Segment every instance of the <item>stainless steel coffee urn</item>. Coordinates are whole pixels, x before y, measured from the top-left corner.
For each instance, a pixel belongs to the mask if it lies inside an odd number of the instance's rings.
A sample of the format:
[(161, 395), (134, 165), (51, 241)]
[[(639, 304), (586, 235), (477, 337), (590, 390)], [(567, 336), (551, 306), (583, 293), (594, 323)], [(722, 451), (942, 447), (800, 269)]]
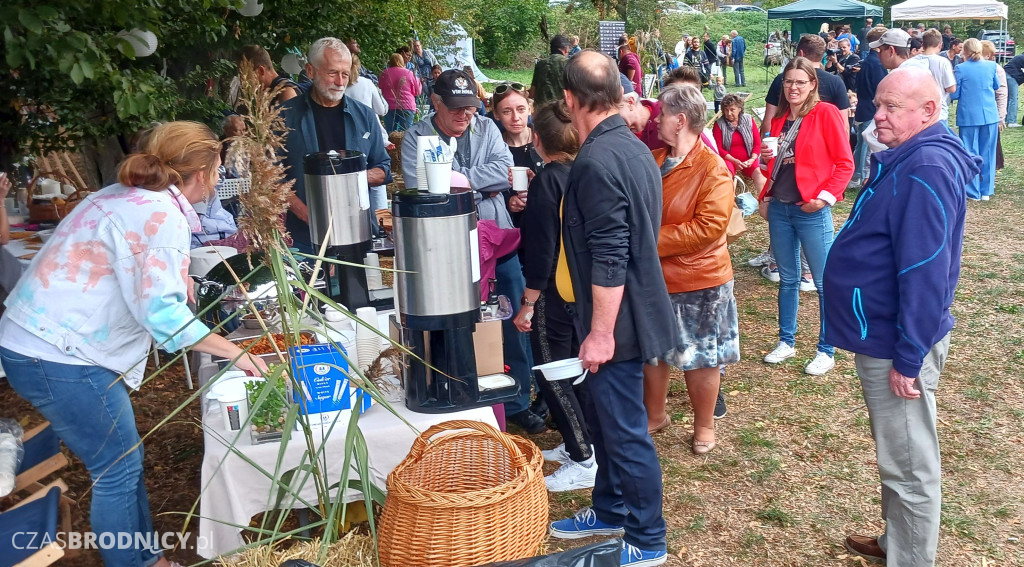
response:
[(403, 344), (420, 358), (406, 356), (405, 376), (406, 406), (411, 410), (424, 413), (441, 413), (504, 402), (518, 395), (518, 385), (506, 375), (478, 378), (473, 337), (476, 323), (481, 321), (479, 255), (476, 213), (472, 190), (454, 188), (451, 194), (434, 194), (409, 190), (398, 193), (393, 198), (393, 234), (395, 245), (396, 283)]
[[(361, 152), (342, 150), (323, 153), (306, 154), (303, 161), (311, 241), (318, 251), (321, 244), (327, 242), (325, 256), (361, 266), (365, 256), (372, 249), (369, 190), (366, 173), (366, 158)], [(391, 294), (382, 294), (376, 289), (373, 299), (367, 285), (367, 270), (361, 267), (338, 264), (325, 267), (329, 296), (352, 310), (370, 305), (391, 307), (392, 299)]]

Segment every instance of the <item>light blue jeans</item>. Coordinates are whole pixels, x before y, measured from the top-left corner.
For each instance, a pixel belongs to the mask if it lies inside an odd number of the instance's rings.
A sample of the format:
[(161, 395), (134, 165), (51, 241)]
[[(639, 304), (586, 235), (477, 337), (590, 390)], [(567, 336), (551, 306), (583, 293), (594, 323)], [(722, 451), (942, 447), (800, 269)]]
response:
[(966, 194), (969, 199), (977, 200), (984, 196), (990, 196), (994, 194), (996, 150), (999, 133), (997, 123), (977, 126), (959, 126), (959, 134), (966, 150), (970, 153), (982, 157), (983, 161), (979, 175), (972, 178), (966, 185)]
[[(127, 388), (119, 379), (119, 373), (95, 366), (67, 365), (24, 356), (0, 346), (0, 360), (12, 388), (23, 398), (29, 402), (50, 422), (55, 433), (86, 466), (93, 482), (91, 498), (90, 525), (99, 538), (105, 533), (120, 534), (136, 534), (153, 533), (153, 527), (143, 475), (143, 450)], [(105, 566), (147, 567), (158, 561), (163, 552), (158, 549), (136, 548), (116, 549), (100, 549)]]
[(1017, 123), (1018, 111), (1018, 96), (1019, 86), (1014, 78), (1007, 76), (1007, 89), (1008, 93), (1007, 104), (1007, 110), (1005, 120), (1007, 125)]
[(774, 199), (769, 202), (768, 213), (770, 240), (779, 271), (780, 281), (778, 300), (780, 341), (794, 347), (797, 328), (797, 316), (799, 305), (799, 286), (801, 275), (800, 253), (802, 249), (806, 258), (817, 291), (819, 303), (819, 334), (817, 350), (832, 356), (835, 348), (824, 340), (823, 317), (823, 296), (822, 277), (826, 258), (834, 236), (834, 228), (830, 206), (826, 206), (814, 213), (804, 213), (797, 204), (786, 204)]
[(745, 77), (743, 59), (742, 58), (738, 59), (734, 59), (733, 63), (734, 77), (734, 86), (745, 86)]

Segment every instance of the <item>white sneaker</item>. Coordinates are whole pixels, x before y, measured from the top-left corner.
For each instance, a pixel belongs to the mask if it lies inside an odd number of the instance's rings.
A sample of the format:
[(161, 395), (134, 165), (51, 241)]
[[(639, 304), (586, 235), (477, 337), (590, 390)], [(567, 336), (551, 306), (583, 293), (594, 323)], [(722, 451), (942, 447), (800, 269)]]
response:
[(593, 488), (594, 486), (598, 467), (593, 455), (589, 459), (581, 463), (568, 460), (552, 474), (545, 477), (545, 482), (548, 490), (552, 492), (560, 492), (572, 490)]
[(546, 462), (563, 463), (568, 462), (571, 460), (569, 455), (565, 448), (565, 444), (562, 443), (553, 449), (542, 451), (542, 456)]
[(801, 277), (799, 285), (799, 291), (804, 292), (816, 292), (817, 289), (813, 281), (805, 277)]
[(794, 356), (796, 351), (794, 347), (787, 344), (787, 343), (780, 341), (774, 350), (764, 357), (764, 362), (771, 364), (776, 364), (781, 362)]
[(770, 254), (767, 250), (747, 261), (749, 266), (755, 267), (759, 267), (764, 266), (769, 264), (770, 260)]
[(990, 200), (990, 196), (989, 196), (985, 195), (987, 196), (982, 196), (981, 199), (983, 201), (988, 201)]
[(776, 266), (774, 269), (769, 265), (765, 265), (761, 270), (761, 276), (770, 281), (775, 283), (779, 283), (780, 279), (778, 268)]
[(819, 350), (813, 360), (806, 365), (805, 369), (805, 373), (811, 375), (823, 375), (834, 367), (835, 363), (833, 357)]
[(1007, 124), (1008, 129), (1009, 128), (1014, 128), (1021, 127), (1021, 124), (1019, 124), (1014, 122)]

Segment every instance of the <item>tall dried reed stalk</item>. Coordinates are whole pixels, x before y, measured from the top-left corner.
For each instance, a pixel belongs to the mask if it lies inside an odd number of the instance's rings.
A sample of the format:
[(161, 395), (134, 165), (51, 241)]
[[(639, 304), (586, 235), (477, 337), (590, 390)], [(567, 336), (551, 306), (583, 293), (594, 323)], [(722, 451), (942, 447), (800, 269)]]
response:
[(285, 169), (280, 160), (285, 150), (284, 144), (286, 134), (285, 125), (280, 106), (272, 103), (282, 87), (267, 90), (261, 85), (251, 62), (243, 58), (239, 68), (241, 83), (240, 100), (247, 106), (245, 114), (246, 130), (244, 135), (232, 139), (227, 158), (229, 164), (238, 167), (248, 162), (251, 184), (249, 192), (240, 194), (239, 199), (247, 214), (239, 217), (239, 229), (250, 242), (250, 251), (267, 251), (271, 248), (282, 250), (287, 233), (284, 224), (284, 214), (288, 208), (288, 200), (292, 193), (293, 180), (286, 179)]

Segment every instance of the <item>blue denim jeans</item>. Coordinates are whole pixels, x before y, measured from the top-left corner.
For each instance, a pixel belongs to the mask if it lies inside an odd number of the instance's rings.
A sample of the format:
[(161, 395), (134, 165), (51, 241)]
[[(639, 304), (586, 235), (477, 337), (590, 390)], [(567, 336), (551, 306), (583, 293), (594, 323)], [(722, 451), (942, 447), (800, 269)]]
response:
[(533, 357), (528, 333), (522, 333), (516, 327), (513, 321), (520, 308), (520, 300), (525, 290), (525, 281), (517, 254), (512, 254), (507, 259), (498, 262), (495, 272), (497, 281), (496, 290), (498, 294), (507, 296), (512, 304), (513, 312), (512, 316), (502, 322), (504, 363), (510, 368), (509, 373), (520, 387), (519, 397), (504, 404), (506, 415), (509, 416), (529, 408), (531, 397)]
[(864, 140), (863, 133), (872, 122), (869, 120), (856, 124), (857, 142), (854, 152), (854, 156), (855, 168), (852, 181), (865, 181), (869, 175), (868, 164), (869, 151), (867, 142)]
[(389, 110), (384, 117), (384, 125), (389, 134), (396, 131), (406, 131), (412, 124), (415, 113), (415, 111), (411, 110), (397, 109), (399, 110)]
[(1007, 102), (1007, 110), (1005, 120), (1007, 125), (1017, 123), (1018, 111), (1018, 96), (1019, 86), (1014, 78), (1007, 76), (1007, 89), (1008, 93)]
[(779, 339), (794, 347), (797, 328), (797, 316), (799, 305), (799, 284), (801, 276), (800, 251), (804, 252), (817, 291), (819, 304), (819, 336), (817, 346), (818, 351), (833, 355), (834, 347), (824, 341), (823, 324), (823, 298), (822, 277), (826, 258), (834, 236), (834, 228), (830, 206), (826, 206), (814, 213), (804, 213), (797, 204), (786, 204), (774, 199), (769, 202), (768, 216), (770, 239), (779, 271), (780, 283), (778, 300), (779, 316)]
[[(153, 527), (143, 475), (143, 450), (128, 392), (118, 373), (96, 366), (67, 365), (24, 356), (0, 346), (0, 360), (12, 388), (23, 398), (32, 404), (51, 424), (54, 431), (73, 453), (83, 461), (92, 479), (90, 522), (91, 530), (98, 535), (105, 533), (120, 534), (153, 533)], [(162, 554), (160, 549), (133, 548), (124, 549), (104, 549), (100, 551), (104, 564), (109, 566), (146, 567), (156, 562)]]
[(734, 86), (745, 86), (745, 75), (744, 71), (743, 58), (739, 59), (734, 59), (733, 63), (734, 77)]
[(592, 496), (593, 510), (600, 521), (625, 528), (625, 542), (645, 550), (666, 550), (666, 526), (663, 515), (662, 472), (653, 441), (647, 430), (647, 414), (643, 402), (643, 362), (639, 359), (604, 363), (596, 373), (589, 374), (583, 384), (586, 394), (583, 407), (584, 416), (594, 444), (596, 462), (598, 467)]

